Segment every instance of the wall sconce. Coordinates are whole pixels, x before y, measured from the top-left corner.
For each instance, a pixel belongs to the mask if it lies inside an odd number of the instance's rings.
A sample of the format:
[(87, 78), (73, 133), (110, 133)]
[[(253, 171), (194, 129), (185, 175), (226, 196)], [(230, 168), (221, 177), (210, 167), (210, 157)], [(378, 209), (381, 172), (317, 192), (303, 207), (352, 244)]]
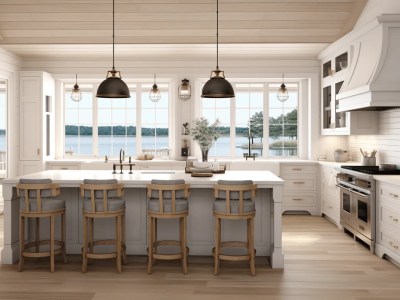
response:
[(156, 76), (154, 73), (154, 83), (151, 90), (150, 91), (149, 97), (152, 102), (158, 102), (161, 98), (161, 94), (159, 89), (156, 83)]
[(178, 96), (182, 101), (186, 101), (190, 99), (191, 97), (191, 87), (189, 83), (189, 80), (185, 79), (183, 79), (181, 84), (178, 88)]
[(76, 82), (71, 92), (71, 99), (76, 102), (77, 102), (81, 101), (82, 97), (82, 95), (78, 84), (77, 83), (77, 73), (76, 75)]

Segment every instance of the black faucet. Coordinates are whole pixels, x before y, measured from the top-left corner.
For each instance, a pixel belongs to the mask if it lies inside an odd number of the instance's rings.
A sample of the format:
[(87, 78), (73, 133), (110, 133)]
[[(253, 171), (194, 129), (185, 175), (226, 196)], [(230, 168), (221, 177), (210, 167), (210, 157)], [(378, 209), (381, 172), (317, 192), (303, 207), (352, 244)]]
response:
[(124, 162), (125, 157), (125, 153), (123, 149), (121, 147), (120, 152), (120, 156), (119, 154), (120, 159), (120, 163), (121, 165), (123, 160)]

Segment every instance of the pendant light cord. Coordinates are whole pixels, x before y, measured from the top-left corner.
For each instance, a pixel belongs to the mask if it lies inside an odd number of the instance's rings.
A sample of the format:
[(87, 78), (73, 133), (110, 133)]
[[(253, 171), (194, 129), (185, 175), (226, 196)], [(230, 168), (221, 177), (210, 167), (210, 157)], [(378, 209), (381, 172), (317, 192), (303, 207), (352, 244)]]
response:
[(113, 0), (113, 16), (112, 20), (113, 24), (113, 36), (112, 34), (113, 40), (113, 65), (112, 69), (115, 70), (114, 57), (114, 51), (115, 37), (114, 30), (115, 32), (114, 25), (114, 12), (115, 0)]
[(218, 6), (219, 2), (218, 0), (217, 1), (217, 12), (216, 10), (217, 18), (217, 31), (216, 35), (217, 45), (217, 64), (216, 69), (219, 70), (219, 60), (218, 56), (219, 52), (219, 24), (218, 26), (219, 22), (219, 13), (218, 9), (219, 5)]
[(76, 86), (77, 84), (77, 73), (76, 75)]

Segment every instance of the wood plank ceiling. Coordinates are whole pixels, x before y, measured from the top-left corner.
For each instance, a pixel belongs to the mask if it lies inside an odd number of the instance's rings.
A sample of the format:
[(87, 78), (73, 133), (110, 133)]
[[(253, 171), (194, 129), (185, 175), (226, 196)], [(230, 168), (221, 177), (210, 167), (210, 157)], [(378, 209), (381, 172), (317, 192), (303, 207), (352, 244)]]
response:
[[(333, 42), (351, 30), (358, 18), (367, 0), (220, 0), (219, 14), (220, 44), (250, 44), (321, 43), (325, 44)], [(112, 44), (112, 0), (0, 0), (0, 47), (17, 52), (24, 45), (71, 45)], [(137, 45), (160, 44), (214, 44), (216, 31), (216, 0), (115, 0), (115, 32), (117, 44)]]

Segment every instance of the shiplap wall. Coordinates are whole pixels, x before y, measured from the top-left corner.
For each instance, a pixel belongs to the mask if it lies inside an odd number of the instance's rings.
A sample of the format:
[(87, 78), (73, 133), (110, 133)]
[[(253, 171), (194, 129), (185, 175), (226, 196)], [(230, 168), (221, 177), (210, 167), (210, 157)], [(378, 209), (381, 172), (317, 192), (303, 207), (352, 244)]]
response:
[(360, 148), (369, 152), (374, 149), (378, 150), (377, 155), (377, 164), (384, 163), (390, 163), (400, 165), (400, 109), (392, 109), (376, 113), (379, 120), (379, 135), (357, 136), (348, 136), (348, 148), (353, 159), (357, 161), (361, 160)]

